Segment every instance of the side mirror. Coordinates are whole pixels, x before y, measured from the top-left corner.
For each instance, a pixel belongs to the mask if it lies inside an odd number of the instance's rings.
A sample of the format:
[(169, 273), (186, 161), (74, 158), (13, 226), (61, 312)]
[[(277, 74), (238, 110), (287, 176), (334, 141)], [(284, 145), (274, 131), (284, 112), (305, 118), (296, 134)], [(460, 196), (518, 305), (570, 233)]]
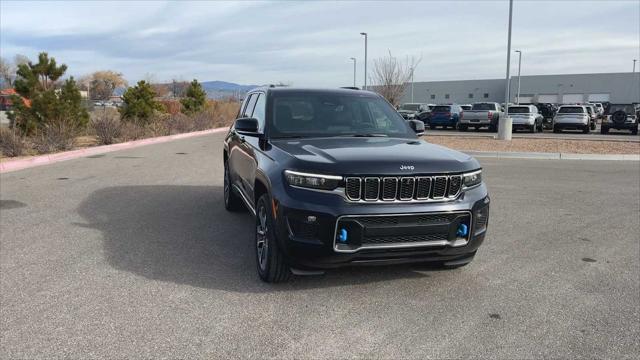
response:
[(240, 118), (235, 121), (234, 125), (234, 129), (240, 134), (253, 135), (257, 135), (259, 126), (257, 119), (253, 118)]
[(418, 136), (424, 135), (425, 129), (424, 124), (422, 121), (416, 120), (408, 120), (410, 126)]

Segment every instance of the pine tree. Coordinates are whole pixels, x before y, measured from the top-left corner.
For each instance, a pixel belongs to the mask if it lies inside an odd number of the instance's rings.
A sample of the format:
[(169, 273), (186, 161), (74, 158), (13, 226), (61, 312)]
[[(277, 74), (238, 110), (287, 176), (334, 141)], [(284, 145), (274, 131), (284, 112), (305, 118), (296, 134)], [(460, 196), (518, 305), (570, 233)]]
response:
[[(38, 63), (27, 62), (18, 66), (17, 77), (14, 83), (16, 91), (21, 97), (15, 95), (12, 99), (15, 108), (9, 115), (13, 123), (26, 135), (33, 134), (37, 129), (52, 125), (64, 125), (73, 131), (79, 130), (87, 125), (89, 117), (88, 112), (81, 106), (81, 95), (73, 77), (65, 81), (61, 89), (56, 89), (57, 82), (65, 73), (67, 66), (63, 64), (58, 66), (54, 58), (49, 58), (47, 52), (39, 53)], [(21, 98), (27, 98), (31, 104), (25, 104)]]
[(190, 84), (186, 91), (186, 95), (181, 101), (183, 109), (183, 113), (190, 115), (197, 113), (204, 110), (207, 95), (202, 86), (195, 78)]
[(128, 88), (122, 96), (124, 105), (121, 109), (122, 119), (136, 122), (143, 124), (148, 123), (155, 111), (164, 111), (164, 106), (155, 100), (155, 93), (150, 84), (143, 80), (140, 80), (136, 86)]

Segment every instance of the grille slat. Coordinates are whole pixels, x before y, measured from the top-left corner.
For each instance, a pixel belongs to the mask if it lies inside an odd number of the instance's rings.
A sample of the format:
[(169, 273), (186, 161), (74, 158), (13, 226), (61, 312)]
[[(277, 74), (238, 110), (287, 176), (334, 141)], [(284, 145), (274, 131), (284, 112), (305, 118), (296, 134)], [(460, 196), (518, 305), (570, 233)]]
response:
[(453, 197), (457, 196), (462, 186), (462, 177), (460, 176), (451, 176), (449, 179), (449, 186), (448, 195), (449, 197)]
[(394, 177), (386, 177), (388, 178), (383, 178), (382, 193), (382, 199), (385, 200), (395, 200), (396, 198), (396, 194), (398, 183), (398, 179)]
[(447, 200), (457, 198), (462, 189), (462, 175), (439, 176), (373, 177), (347, 177), (345, 180), (345, 194), (348, 200), (353, 201), (414, 201)]
[(435, 199), (440, 199), (444, 197), (446, 192), (447, 186), (447, 177), (443, 176), (439, 176), (434, 178), (433, 191), (432, 198)]

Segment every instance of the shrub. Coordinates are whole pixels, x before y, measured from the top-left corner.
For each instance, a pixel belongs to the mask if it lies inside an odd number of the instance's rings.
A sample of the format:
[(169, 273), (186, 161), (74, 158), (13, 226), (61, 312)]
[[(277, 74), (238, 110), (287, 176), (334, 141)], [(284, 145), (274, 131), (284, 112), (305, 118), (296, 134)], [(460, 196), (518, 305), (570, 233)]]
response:
[(3, 155), (9, 157), (13, 157), (22, 155), (25, 151), (26, 146), (24, 140), (22, 136), (14, 130), (9, 129), (5, 128), (0, 128), (0, 149)]
[(186, 96), (180, 100), (183, 108), (183, 112), (188, 115), (192, 115), (196, 113), (200, 112), (204, 109), (206, 102), (207, 94), (200, 83), (194, 79), (189, 85), (186, 91)]
[(100, 144), (104, 145), (114, 144), (121, 135), (121, 122), (117, 110), (104, 108), (102, 111), (98, 110), (91, 114), (91, 124)]
[(145, 125), (149, 122), (156, 112), (164, 112), (164, 106), (155, 100), (156, 93), (155, 92), (150, 84), (143, 80), (138, 82), (136, 86), (127, 89), (123, 95), (123, 106), (121, 109), (122, 118), (129, 121), (134, 121), (141, 125)]
[(175, 134), (188, 132), (193, 129), (193, 122), (191, 118), (181, 113), (177, 113), (179, 114), (170, 115), (166, 123), (170, 134)]
[(35, 149), (40, 153), (46, 153), (69, 150), (73, 148), (75, 143), (75, 138), (77, 135), (77, 128), (74, 124), (70, 124), (63, 122), (59, 122), (57, 123), (47, 124), (37, 133), (33, 139)]

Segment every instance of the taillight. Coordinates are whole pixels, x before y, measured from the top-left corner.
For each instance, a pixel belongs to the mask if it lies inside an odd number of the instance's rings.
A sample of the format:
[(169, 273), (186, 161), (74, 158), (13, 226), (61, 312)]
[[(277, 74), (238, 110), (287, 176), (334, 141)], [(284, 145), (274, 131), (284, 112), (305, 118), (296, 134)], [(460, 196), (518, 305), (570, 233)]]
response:
[(459, 118), (462, 119), (464, 112), (465, 111), (460, 111)]
[(494, 113), (488, 112), (488, 119), (491, 120), (492, 120), (493, 114)]

